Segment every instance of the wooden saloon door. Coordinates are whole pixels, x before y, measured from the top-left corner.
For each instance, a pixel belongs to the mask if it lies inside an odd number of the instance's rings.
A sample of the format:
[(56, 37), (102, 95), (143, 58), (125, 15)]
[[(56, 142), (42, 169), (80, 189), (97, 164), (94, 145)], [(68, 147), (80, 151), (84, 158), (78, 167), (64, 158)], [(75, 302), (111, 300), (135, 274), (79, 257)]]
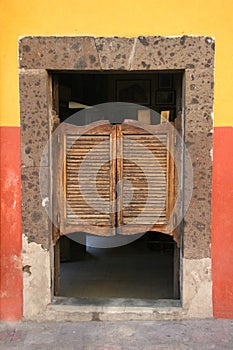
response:
[(105, 124), (101, 123), (89, 126), (75, 126), (63, 123), (60, 127), (59, 142), (59, 154), (57, 166), (58, 171), (55, 175), (57, 186), (56, 195), (58, 204), (56, 209), (59, 213), (60, 229), (61, 235), (79, 231), (95, 235), (106, 236), (118, 234), (133, 234), (150, 230), (167, 233), (171, 227), (170, 217), (174, 204), (174, 165), (172, 156), (174, 143), (173, 130), (169, 124), (143, 126), (136, 122), (117, 125)]
[(61, 235), (76, 232), (84, 232), (97, 235), (106, 236), (110, 236), (115, 234), (115, 214), (116, 210), (115, 206), (116, 186), (116, 128), (117, 127), (108, 123), (99, 125), (95, 122), (95, 127), (83, 126), (76, 126), (63, 123), (60, 127), (60, 132), (59, 136), (60, 140), (58, 166), (57, 186), (58, 190), (57, 197)]
[(143, 126), (136, 123), (124, 123), (118, 127), (117, 167), (118, 171), (118, 180), (120, 183), (120, 189), (118, 199), (118, 232), (122, 234), (133, 234), (138, 232), (155, 231), (166, 233), (170, 233), (172, 230), (173, 221), (170, 217), (174, 206), (174, 163), (173, 159), (174, 147), (174, 128), (168, 123), (157, 125), (149, 125)]

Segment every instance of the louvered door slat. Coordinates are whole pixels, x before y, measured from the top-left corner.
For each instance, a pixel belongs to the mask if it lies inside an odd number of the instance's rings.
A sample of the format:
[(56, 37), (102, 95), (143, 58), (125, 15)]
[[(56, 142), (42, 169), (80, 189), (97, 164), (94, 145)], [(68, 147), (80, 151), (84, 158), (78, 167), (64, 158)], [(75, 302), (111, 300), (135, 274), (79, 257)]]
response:
[[(100, 125), (90, 129), (89, 126), (81, 127), (76, 127), (66, 124), (62, 126), (60, 152), (57, 167), (59, 171), (57, 191), (58, 209), (60, 213), (60, 229), (63, 234), (80, 231), (102, 236), (115, 234), (115, 229), (118, 225), (117, 232), (124, 234), (133, 234), (153, 230), (168, 233), (171, 225), (170, 217), (174, 204), (174, 164), (172, 159), (173, 147), (173, 130), (167, 125), (147, 126), (147, 131), (138, 124), (125, 123), (115, 126), (108, 124)], [(117, 186), (117, 204), (115, 203)]]
[(72, 125), (64, 124), (61, 135), (63, 152), (61, 159), (61, 177), (60, 175), (62, 189), (60, 195), (62, 209), (61, 222), (61, 230), (63, 234), (80, 231), (102, 236), (115, 234), (115, 211), (114, 207), (115, 193), (115, 164), (116, 162), (114, 153), (116, 141), (114, 135), (116, 127), (109, 124), (101, 125), (97, 125), (91, 128), (85, 127), (77, 127)]
[[(173, 189), (171, 172), (173, 172), (172, 159), (171, 155), (168, 149), (173, 141), (171, 140), (172, 136), (172, 130), (162, 125), (149, 127), (148, 131), (138, 125), (126, 124), (122, 124), (118, 133), (118, 177), (121, 183), (118, 204), (119, 209), (118, 220), (119, 232), (122, 234), (133, 234), (147, 230), (157, 230), (161, 232), (166, 232), (173, 203)], [(119, 153), (122, 153), (120, 158)]]
[[(101, 213), (96, 210), (98, 204), (93, 201), (96, 190), (98, 191), (105, 197), (106, 201), (110, 202), (110, 164), (109, 160), (110, 144), (109, 134), (103, 137), (91, 135), (89, 135), (90, 140), (86, 140), (88, 135), (80, 136), (76, 141), (69, 133), (66, 137), (66, 147), (68, 154), (66, 162), (66, 220), (68, 224), (73, 222), (76, 220), (83, 224), (94, 225), (103, 225), (110, 226), (111, 222), (111, 216), (108, 214)], [(93, 159), (100, 161), (93, 165)], [(106, 171), (102, 171), (104, 164)], [(77, 163), (77, 159), (80, 159), (80, 164)]]

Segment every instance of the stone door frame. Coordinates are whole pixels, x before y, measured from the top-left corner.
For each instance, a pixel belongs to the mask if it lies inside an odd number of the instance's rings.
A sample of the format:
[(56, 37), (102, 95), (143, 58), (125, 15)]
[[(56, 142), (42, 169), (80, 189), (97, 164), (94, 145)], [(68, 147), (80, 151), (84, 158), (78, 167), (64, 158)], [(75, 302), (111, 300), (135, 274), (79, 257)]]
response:
[[(52, 226), (44, 208), (46, 204), (41, 200), (39, 182), (40, 166), (47, 170), (47, 176), (51, 179), (49, 158), (41, 164), (41, 157), (45, 146), (53, 130), (54, 116), (52, 109), (52, 87), (51, 72), (59, 71), (88, 72), (104, 71), (139, 72), (170, 70), (184, 71), (184, 104), (183, 108), (184, 140), (191, 156), (194, 174), (193, 194), (189, 208), (185, 215), (182, 241), (181, 258), (181, 304), (175, 314), (177, 318), (188, 317), (212, 317), (212, 287), (210, 247), (211, 237), (212, 157), (214, 65), (214, 54), (215, 44), (213, 38), (200, 36), (166, 37), (154, 36), (129, 38), (111, 37), (83, 37), (22, 37), (19, 42), (19, 74), (21, 133), (22, 181), (23, 265), (30, 268), (24, 268), (24, 315), (25, 319), (52, 318), (53, 313), (48, 306), (54, 298), (53, 286), (54, 272), (52, 234)], [(149, 318), (153, 319), (159, 307), (156, 302)], [(184, 190), (189, 184), (188, 179), (184, 179)], [(48, 200), (51, 200), (50, 186), (48, 185)], [(174, 308), (171, 317), (168, 313), (168, 318), (174, 317)], [(137, 311), (135, 318), (140, 318)], [(107, 317), (103, 311), (103, 319)], [(79, 309), (77, 305), (76, 315)]]

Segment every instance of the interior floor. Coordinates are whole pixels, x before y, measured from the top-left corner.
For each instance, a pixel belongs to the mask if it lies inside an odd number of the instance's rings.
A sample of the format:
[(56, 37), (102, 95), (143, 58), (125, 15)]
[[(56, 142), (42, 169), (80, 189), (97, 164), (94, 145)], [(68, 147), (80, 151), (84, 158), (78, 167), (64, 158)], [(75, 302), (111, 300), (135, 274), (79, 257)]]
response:
[(130, 298), (153, 299), (173, 299), (173, 242), (168, 240), (160, 243), (151, 241), (147, 235), (132, 243), (121, 247), (104, 249), (98, 248), (86, 247), (77, 259), (72, 258), (73, 261), (68, 261), (61, 263), (60, 280), (61, 285), (60, 296), (71, 297), (100, 298)]

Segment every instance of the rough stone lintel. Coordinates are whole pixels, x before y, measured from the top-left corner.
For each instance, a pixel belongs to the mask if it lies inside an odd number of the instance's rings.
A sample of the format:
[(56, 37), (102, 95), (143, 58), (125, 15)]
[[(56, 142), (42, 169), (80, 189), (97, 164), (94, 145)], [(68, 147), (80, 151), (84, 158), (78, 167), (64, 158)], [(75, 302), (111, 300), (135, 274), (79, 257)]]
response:
[(141, 36), (133, 38), (113, 37), (91, 37), (87, 36), (67, 37), (52, 37), (24, 37), (19, 40), (19, 67), (29, 69), (47, 69), (90, 70), (141, 70), (198, 68), (200, 69), (212, 67), (214, 63), (214, 54), (215, 47), (214, 38), (201, 36), (164, 37), (160, 36)]

